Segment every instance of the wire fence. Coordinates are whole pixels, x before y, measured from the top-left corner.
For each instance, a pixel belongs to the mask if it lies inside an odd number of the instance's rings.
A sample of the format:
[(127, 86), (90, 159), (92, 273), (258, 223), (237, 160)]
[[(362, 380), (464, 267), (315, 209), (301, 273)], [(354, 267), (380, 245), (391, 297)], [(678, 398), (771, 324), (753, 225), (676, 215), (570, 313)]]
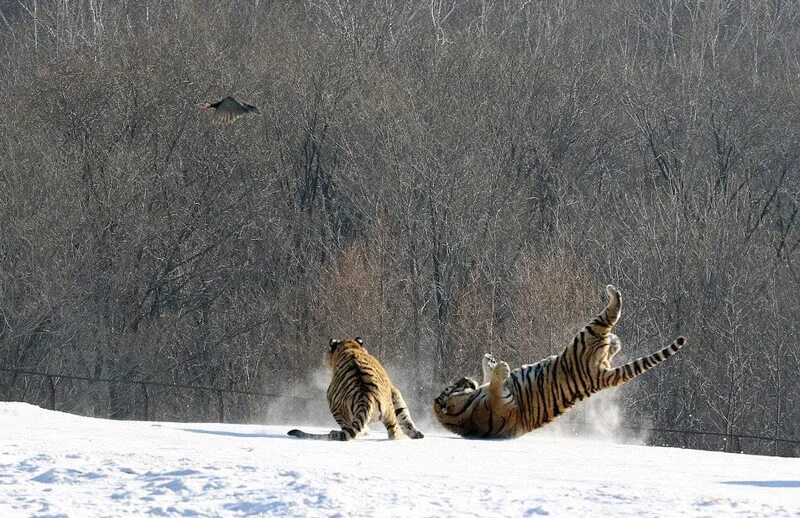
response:
[(226, 414), (224, 400), (224, 394), (232, 394), (252, 396), (263, 398), (286, 399), (294, 399), (304, 401), (312, 400), (310, 397), (294, 396), (264, 392), (215, 387), (203, 385), (172, 383), (135, 379), (119, 379), (100, 377), (95, 377), (46, 372), (27, 369), (0, 367), (0, 372), (4, 372), (41, 377), (46, 380), (48, 391), (47, 409), (58, 410), (58, 406), (56, 387), (56, 380), (64, 379), (94, 383), (98, 382), (112, 384), (139, 386), (143, 400), (143, 419), (148, 421), (151, 417), (150, 406), (150, 394), (149, 387), (159, 387), (184, 390), (209, 392), (217, 395), (217, 418), (220, 423), (225, 422)]
[[(119, 379), (73, 375), (58, 373), (44, 372), (28, 369), (0, 367), (0, 371), (28, 376), (42, 377), (46, 381), (48, 393), (47, 408), (54, 410), (59, 410), (56, 388), (56, 380), (64, 379), (79, 381), (139, 386), (143, 400), (143, 419), (148, 420), (152, 417), (150, 411), (150, 394), (149, 387), (159, 387), (199, 392), (208, 392), (216, 394), (217, 406), (217, 420), (222, 424), (226, 419), (226, 412), (223, 395), (232, 394), (275, 399), (292, 399), (305, 402), (315, 399), (310, 397), (217, 387), (193, 384), (170, 383), (136, 379)], [(779, 444), (800, 446), (800, 439), (738, 433), (651, 426), (621, 425), (621, 428), (639, 434), (650, 434), (654, 432), (663, 436), (672, 435), (686, 437), (716, 437), (725, 441), (725, 451), (731, 451), (729, 447), (732, 443), (740, 444), (743, 439), (760, 441), (773, 445), (771, 450), (763, 453), (779, 456)]]
[[(800, 439), (757, 435), (741, 433), (733, 431), (729, 433), (714, 431), (709, 431), (653, 426), (619, 425), (619, 428), (638, 434), (647, 434), (650, 445), (669, 446), (677, 446), (676, 436), (682, 438), (684, 446), (694, 448), (688, 438), (705, 438), (703, 449), (715, 449), (722, 451), (736, 453), (755, 453), (776, 456), (789, 456), (794, 457), (800, 455)], [(707, 447), (710, 438), (716, 438), (721, 440), (722, 447), (712, 448)], [(758, 441), (762, 444), (760, 448), (742, 446), (743, 440)], [(653, 437), (654, 432), (662, 438), (661, 442)], [(790, 447), (789, 449), (781, 448), (782, 444)], [(672, 436), (673, 440), (665, 439)]]

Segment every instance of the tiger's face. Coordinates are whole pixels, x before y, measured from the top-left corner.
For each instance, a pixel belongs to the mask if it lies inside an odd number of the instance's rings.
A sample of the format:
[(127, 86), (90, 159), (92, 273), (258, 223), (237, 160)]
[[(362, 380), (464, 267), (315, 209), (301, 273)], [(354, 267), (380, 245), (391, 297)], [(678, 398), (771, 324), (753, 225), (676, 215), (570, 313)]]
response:
[(345, 340), (330, 339), (328, 351), (326, 350), (324, 358), (324, 364), (329, 370), (333, 370), (334, 366), (339, 355), (348, 350), (366, 350), (363, 345), (365, 343), (361, 337), (357, 337), (354, 339), (343, 339)]
[(478, 382), (468, 377), (463, 377), (454, 383), (447, 386), (439, 396), (434, 401), (434, 412), (438, 420), (447, 427), (449, 423), (459, 426), (461, 419), (469, 419), (471, 412), (464, 412), (465, 408), (473, 401), (479, 388)]

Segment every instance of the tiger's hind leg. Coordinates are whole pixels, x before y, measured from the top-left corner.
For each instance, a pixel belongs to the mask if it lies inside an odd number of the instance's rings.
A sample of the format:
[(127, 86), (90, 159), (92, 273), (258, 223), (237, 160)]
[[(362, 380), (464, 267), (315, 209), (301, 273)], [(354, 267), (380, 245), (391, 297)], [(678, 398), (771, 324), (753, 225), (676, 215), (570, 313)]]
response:
[(611, 346), (610, 347), (609, 360), (613, 358), (614, 355), (618, 353), (621, 349), (621, 341), (618, 336), (612, 333), (609, 337), (610, 342)]
[(402, 429), (407, 436), (413, 439), (420, 439), (424, 437), (424, 434), (417, 428), (412, 419), (407, 405), (402, 395), (398, 389), (394, 387), (392, 389), (392, 397), (393, 413)]
[(373, 415), (374, 407), (374, 402), (370, 397), (360, 399), (352, 408), (343, 408), (332, 404), (331, 412), (337, 423), (341, 428), (340, 430), (333, 430), (328, 433), (329, 440), (340, 441), (350, 441), (365, 433), (365, 428)]
[(399, 439), (400, 437), (398, 434), (398, 424), (397, 419), (394, 412), (392, 408), (387, 408), (381, 418), (382, 422), (386, 428), (389, 440)]
[[(341, 429), (345, 429), (349, 422), (343, 417), (341, 413), (337, 411), (333, 411), (333, 416), (335, 420)], [(365, 435), (369, 432), (369, 428), (366, 424), (361, 430), (356, 432), (356, 436), (360, 436)]]
[(617, 335), (611, 333), (609, 336), (609, 343), (610, 341), (609, 352), (607, 358), (608, 365), (607, 368), (611, 369), (611, 363), (614, 357), (621, 349), (621, 341)]
[(585, 326), (584, 330), (594, 337), (603, 336), (607, 335), (619, 320), (621, 311), (621, 293), (613, 286), (609, 284), (606, 288), (608, 299), (608, 303), (602, 312), (593, 319), (590, 323)]

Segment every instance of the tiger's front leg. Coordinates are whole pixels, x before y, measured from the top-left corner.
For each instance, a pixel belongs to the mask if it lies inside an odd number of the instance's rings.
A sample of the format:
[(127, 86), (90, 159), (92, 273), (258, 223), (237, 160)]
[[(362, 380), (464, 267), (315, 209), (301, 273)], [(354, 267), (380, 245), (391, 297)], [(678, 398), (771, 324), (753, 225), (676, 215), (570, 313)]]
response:
[(490, 383), (494, 369), (497, 364), (497, 362), (491, 354), (487, 353), (483, 356), (481, 365), (482, 367), (483, 377), (482, 384)]
[(511, 438), (517, 436), (516, 430), (519, 417), (518, 407), (511, 389), (512, 383), (510, 375), (511, 370), (507, 362), (496, 362), (491, 372), (491, 376), (487, 390), (488, 415), (484, 417), (488, 431), (487, 437), (496, 438)]
[(508, 363), (504, 361), (496, 362), (491, 355), (485, 355), (484, 360), (489, 357), (494, 364), (491, 367), (491, 375), (489, 380), (488, 395), (491, 404), (498, 403), (508, 403), (512, 399), (512, 395), (506, 383), (509, 377), (511, 371)]

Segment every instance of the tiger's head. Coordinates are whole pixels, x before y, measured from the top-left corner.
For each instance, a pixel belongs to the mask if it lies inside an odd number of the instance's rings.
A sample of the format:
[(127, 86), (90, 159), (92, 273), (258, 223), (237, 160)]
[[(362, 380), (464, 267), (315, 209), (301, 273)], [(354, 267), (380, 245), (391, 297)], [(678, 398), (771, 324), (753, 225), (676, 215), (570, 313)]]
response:
[(357, 337), (354, 339), (343, 339), (345, 340), (330, 339), (329, 343), (329, 347), (324, 356), (324, 364), (328, 369), (333, 370), (337, 360), (340, 356), (348, 351), (357, 351), (362, 350), (367, 351), (364, 347), (364, 341), (361, 337)]
[(449, 430), (462, 435), (472, 419), (472, 412), (467, 410), (479, 393), (480, 387), (476, 381), (468, 377), (463, 377), (445, 388), (441, 394), (434, 401), (433, 410), (438, 421)]

